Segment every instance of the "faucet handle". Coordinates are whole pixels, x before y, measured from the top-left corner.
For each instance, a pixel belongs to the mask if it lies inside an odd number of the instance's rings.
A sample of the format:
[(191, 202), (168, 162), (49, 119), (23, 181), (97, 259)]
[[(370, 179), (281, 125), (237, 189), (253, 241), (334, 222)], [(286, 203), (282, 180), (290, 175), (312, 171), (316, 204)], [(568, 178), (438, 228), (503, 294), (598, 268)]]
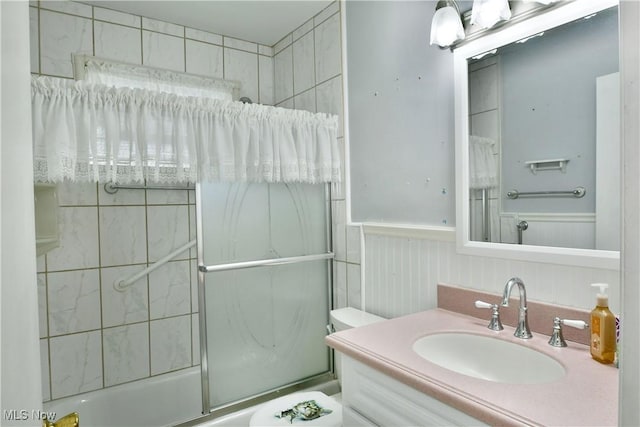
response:
[(588, 328), (588, 324), (585, 322), (581, 320), (577, 320), (561, 319), (561, 324), (575, 328), (580, 329), (584, 329)]
[(480, 308), (492, 308), (493, 306), (494, 305), (483, 301), (478, 300), (476, 301), (475, 302), (475, 307)]
[(567, 347), (567, 344), (563, 336), (562, 331), (562, 325), (573, 327), (579, 329), (583, 329), (588, 328), (588, 324), (581, 320), (560, 319), (559, 317), (555, 317), (554, 320), (553, 332), (548, 343), (555, 347)]
[(499, 306), (496, 304), (491, 304), (483, 301), (477, 300), (474, 305), (478, 308), (492, 309), (492, 317), (488, 326), (488, 328), (495, 331), (499, 331), (504, 329), (500, 319), (499, 312)]

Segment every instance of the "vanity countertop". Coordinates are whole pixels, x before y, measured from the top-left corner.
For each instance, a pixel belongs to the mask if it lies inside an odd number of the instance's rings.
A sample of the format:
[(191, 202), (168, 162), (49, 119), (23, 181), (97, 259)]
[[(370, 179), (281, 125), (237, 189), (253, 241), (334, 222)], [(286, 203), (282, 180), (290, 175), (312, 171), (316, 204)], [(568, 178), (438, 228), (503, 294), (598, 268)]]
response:
[[(434, 309), (332, 334), (325, 341), (334, 349), (398, 380), (480, 420), (492, 425), (599, 426), (617, 426), (618, 398), (618, 369), (611, 365), (600, 364), (591, 358), (588, 346), (569, 342), (566, 348), (556, 348), (547, 344), (548, 336), (537, 334), (530, 340), (522, 340), (513, 336), (514, 328), (506, 326), (503, 331), (495, 332), (486, 328), (487, 321), (441, 309)], [(566, 370), (566, 374), (561, 380), (543, 384), (505, 384), (478, 379), (454, 372), (427, 361), (412, 350), (413, 343), (418, 339), (429, 334), (444, 332), (463, 332), (496, 337), (535, 349), (558, 360)]]

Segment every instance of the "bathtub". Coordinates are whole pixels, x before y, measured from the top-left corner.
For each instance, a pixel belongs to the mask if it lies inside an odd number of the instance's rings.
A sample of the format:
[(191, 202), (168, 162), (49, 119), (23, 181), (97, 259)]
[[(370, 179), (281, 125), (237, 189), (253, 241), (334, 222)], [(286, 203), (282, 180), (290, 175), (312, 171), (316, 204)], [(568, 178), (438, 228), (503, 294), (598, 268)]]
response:
[[(56, 412), (56, 419), (72, 412), (79, 412), (80, 426), (97, 427), (171, 427), (183, 423), (188, 426), (211, 427), (229, 427), (248, 426), (252, 414), (260, 405), (253, 406), (218, 418), (202, 415), (200, 366), (194, 367), (133, 382), (44, 403), (45, 412)], [(321, 391), (340, 400), (340, 389), (337, 379), (315, 386), (312, 390)]]
[(45, 412), (54, 411), (59, 418), (71, 412), (79, 412), (80, 426), (101, 427), (151, 427), (172, 426), (184, 421), (196, 418), (202, 415), (200, 367), (190, 368), (150, 378), (48, 402), (44, 404)]
[[(220, 417), (214, 418), (211, 415), (198, 418), (178, 427), (249, 427), (250, 420), (253, 414), (263, 404), (258, 404)], [(321, 384), (317, 384), (311, 388), (299, 390), (302, 392), (309, 391), (320, 391), (332, 397), (341, 403), (341, 391), (339, 382), (335, 379)]]

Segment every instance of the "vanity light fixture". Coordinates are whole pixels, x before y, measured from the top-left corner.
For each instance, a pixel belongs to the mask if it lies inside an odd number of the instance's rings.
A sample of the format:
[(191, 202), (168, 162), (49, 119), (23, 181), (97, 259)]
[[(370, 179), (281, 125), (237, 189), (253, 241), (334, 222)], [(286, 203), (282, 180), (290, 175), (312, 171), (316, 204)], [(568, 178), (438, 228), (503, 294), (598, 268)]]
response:
[(474, 0), (472, 8), (471, 21), (469, 22), (473, 25), (477, 25), (485, 29), (491, 28), (500, 21), (505, 20), (509, 20), (511, 17), (511, 11), (507, 0)]
[(464, 39), (465, 33), (460, 16), (460, 12), (455, 0), (440, 0), (436, 5), (436, 10), (432, 20), (430, 40), (431, 45), (436, 44), (443, 48), (449, 47), (458, 41)]

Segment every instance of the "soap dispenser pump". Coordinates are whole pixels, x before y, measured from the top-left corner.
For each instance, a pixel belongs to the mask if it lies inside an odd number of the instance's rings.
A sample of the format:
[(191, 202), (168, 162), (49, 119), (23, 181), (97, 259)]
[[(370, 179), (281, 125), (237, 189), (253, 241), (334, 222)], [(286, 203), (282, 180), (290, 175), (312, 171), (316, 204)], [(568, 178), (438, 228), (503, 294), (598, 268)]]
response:
[(602, 363), (608, 364), (614, 362), (616, 346), (616, 332), (615, 317), (608, 307), (608, 296), (605, 292), (609, 284), (601, 283), (595, 283), (590, 286), (599, 288), (596, 307), (590, 312), (591, 328), (590, 351), (593, 358)]

